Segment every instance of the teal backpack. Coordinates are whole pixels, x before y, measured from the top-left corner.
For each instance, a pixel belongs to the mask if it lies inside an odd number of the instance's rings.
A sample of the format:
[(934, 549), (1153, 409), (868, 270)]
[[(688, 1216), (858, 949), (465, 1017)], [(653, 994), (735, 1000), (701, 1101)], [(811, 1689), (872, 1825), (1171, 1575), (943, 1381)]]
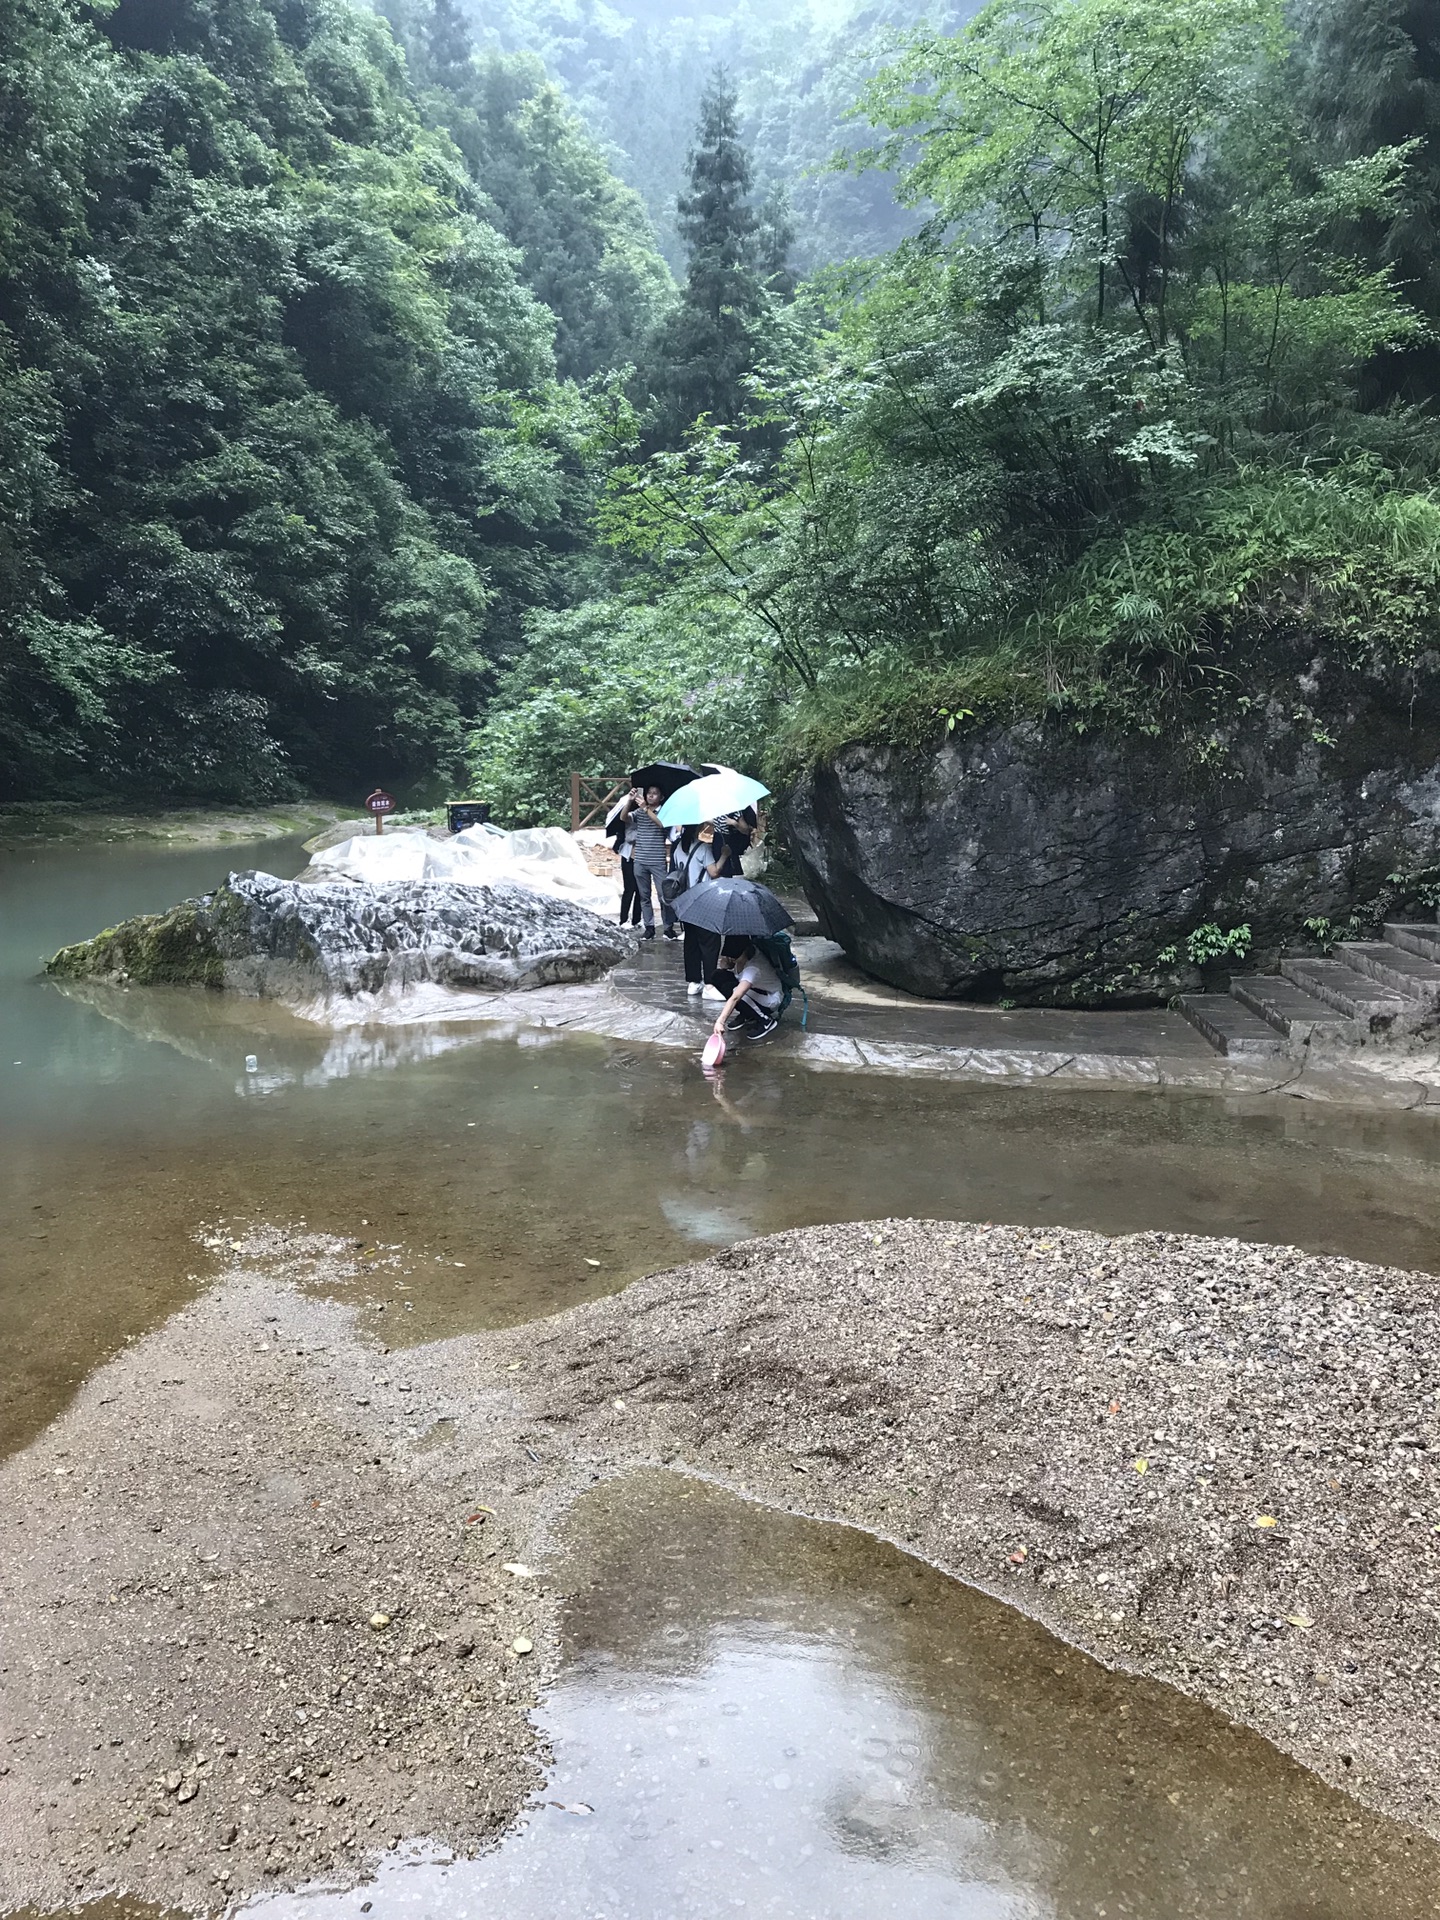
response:
[(752, 937), (755, 948), (775, 971), (782, 987), (782, 998), (776, 1018), (782, 1017), (798, 990), (803, 1003), (802, 1028), (808, 1027), (808, 997), (802, 984), (799, 964), (794, 954), (788, 933), (780, 931), (773, 934)]

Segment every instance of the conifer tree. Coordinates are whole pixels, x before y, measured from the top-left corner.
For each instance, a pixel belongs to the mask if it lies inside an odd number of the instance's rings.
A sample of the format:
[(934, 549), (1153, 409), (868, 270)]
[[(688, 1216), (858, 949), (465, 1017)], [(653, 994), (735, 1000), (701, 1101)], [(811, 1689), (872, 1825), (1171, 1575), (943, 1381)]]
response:
[(473, 42), (467, 17), (456, 0), (432, 0), (424, 31), (425, 61), (432, 84), (455, 90), (463, 84), (471, 69)]
[(688, 189), (678, 198), (679, 227), (689, 262), (680, 304), (657, 333), (652, 376), (658, 437), (675, 442), (700, 414), (727, 425), (739, 418), (745, 404), (744, 380), (755, 364), (757, 327), (767, 301), (760, 260), (759, 227), (751, 201), (752, 174), (749, 156), (739, 136), (736, 92), (725, 69), (717, 67), (702, 97), (697, 140), (688, 157)]
[(757, 212), (757, 264), (763, 284), (776, 297), (788, 301), (793, 297), (799, 279), (790, 258), (795, 239), (794, 219), (789, 193), (783, 184), (777, 184), (767, 192)]

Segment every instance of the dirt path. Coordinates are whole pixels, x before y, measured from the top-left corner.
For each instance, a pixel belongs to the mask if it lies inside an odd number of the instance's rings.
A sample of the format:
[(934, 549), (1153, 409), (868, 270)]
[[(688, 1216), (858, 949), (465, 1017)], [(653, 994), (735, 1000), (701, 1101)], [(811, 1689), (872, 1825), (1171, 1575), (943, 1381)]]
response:
[(526, 1711), (552, 1658), (559, 1596), (525, 1567), (552, 1516), (593, 1476), (645, 1461), (684, 1465), (778, 1505), (862, 1524), (1025, 1607), (1104, 1660), (1165, 1678), (1245, 1721), (1360, 1798), (1440, 1835), (1435, 1796), (1440, 1690), (1433, 1654), (1437, 1596), (1436, 1382), (1440, 1341), (1434, 1279), (1234, 1242), (887, 1222), (799, 1231), (743, 1245), (537, 1325), (391, 1354), (357, 1336), (347, 1309), (306, 1295), (309, 1280), (344, 1278), (353, 1249), (263, 1237), (246, 1245), (218, 1289), (105, 1368), (40, 1440), (0, 1471), (0, 1530), (11, 1549), (0, 1583), (0, 1903), (51, 1906), (119, 1883), (159, 1905), (216, 1906), (255, 1887), (358, 1874), (397, 1835), (434, 1834), (470, 1850), (494, 1838), (540, 1778)]

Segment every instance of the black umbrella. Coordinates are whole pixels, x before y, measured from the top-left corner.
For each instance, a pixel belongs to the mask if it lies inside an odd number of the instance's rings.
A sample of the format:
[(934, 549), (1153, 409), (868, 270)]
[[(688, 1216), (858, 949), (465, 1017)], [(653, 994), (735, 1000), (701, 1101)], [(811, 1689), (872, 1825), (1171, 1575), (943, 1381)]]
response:
[(681, 894), (674, 909), (680, 919), (687, 924), (725, 936), (761, 936), (776, 932), (793, 923), (793, 918), (775, 894), (762, 885), (746, 879), (725, 877), (704, 883)]
[(629, 777), (631, 787), (646, 791), (653, 786), (661, 790), (663, 798), (668, 799), (671, 794), (698, 777), (694, 769), (681, 763), (655, 762), (632, 771)]

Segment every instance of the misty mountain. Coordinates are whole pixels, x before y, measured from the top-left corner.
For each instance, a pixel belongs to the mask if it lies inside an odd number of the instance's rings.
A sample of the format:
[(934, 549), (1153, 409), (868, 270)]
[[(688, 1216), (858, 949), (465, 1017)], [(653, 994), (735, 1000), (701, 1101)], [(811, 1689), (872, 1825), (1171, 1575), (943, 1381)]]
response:
[(617, 172), (644, 200), (672, 269), (684, 264), (674, 210), (707, 76), (717, 64), (728, 68), (739, 91), (742, 135), (752, 153), (758, 198), (782, 188), (789, 197), (795, 229), (794, 261), (801, 270), (890, 250), (919, 223), (915, 215), (895, 202), (892, 179), (876, 172), (856, 175), (828, 169), (836, 150), (866, 145), (868, 129), (848, 116), (887, 36), (926, 20), (949, 31), (976, 12), (979, 0), (952, 0), (927, 10), (916, 0), (882, 0), (879, 5), (824, 4), (822, 0), (736, 0), (731, 6), (673, 7), (651, 0), (468, 0), (475, 41), (509, 52), (533, 51), (565, 88)]

